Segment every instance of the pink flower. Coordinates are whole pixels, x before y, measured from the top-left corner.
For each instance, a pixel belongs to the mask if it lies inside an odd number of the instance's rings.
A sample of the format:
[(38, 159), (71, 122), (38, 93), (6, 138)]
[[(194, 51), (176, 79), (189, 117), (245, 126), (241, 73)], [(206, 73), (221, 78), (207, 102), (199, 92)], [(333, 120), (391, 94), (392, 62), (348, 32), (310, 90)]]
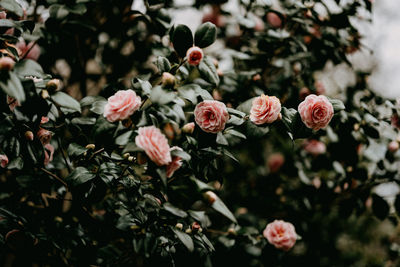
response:
[(187, 50), (187, 55), (186, 53), (188, 63), (191, 65), (195, 66), (199, 65), (199, 64), (203, 58), (203, 53), (202, 49), (196, 46), (192, 47)]
[(272, 123), (280, 117), (281, 108), (281, 104), (279, 99), (274, 96), (261, 95), (253, 100), (252, 105), (250, 112), (250, 119), (254, 124), (260, 125), (266, 123)]
[(138, 129), (138, 134), (135, 139), (135, 142), (138, 147), (142, 148), (150, 159), (159, 166), (168, 165), (172, 161), (170, 151), (170, 149), (167, 138), (163, 135), (159, 129), (154, 126), (150, 126), (146, 127), (142, 127)]
[(318, 96), (312, 94), (307, 96), (305, 100), (299, 104), (298, 109), (301, 118), (305, 125), (309, 128), (314, 130), (318, 130), (327, 126), (331, 120), (333, 116), (334, 111), (332, 105), (326, 97), (322, 95)]
[(48, 122), (49, 120), (49, 118), (47, 117), (42, 116), (40, 124), (44, 124)]
[(37, 133), (37, 136), (43, 145), (49, 144), (50, 141), (52, 136), (52, 132), (49, 131), (45, 129), (42, 128), (41, 127)]
[(225, 128), (225, 125), (229, 118), (229, 115), (226, 107), (224, 103), (218, 101), (212, 100), (206, 100), (196, 105), (194, 112), (195, 120), (196, 122), (203, 131), (210, 133), (217, 133), (221, 131)]
[(0, 58), (0, 70), (10, 71), (11, 70), (14, 68), (15, 62), (12, 58), (4, 56)]
[(27, 44), (25, 44), (27, 43), (23, 40), (16, 44), (16, 46), (19, 51), (19, 56), (36, 61), (37, 61), (41, 53), (40, 48), (35, 42), (31, 42)]
[(130, 90), (122, 90), (118, 92), (112, 96), (108, 98), (108, 102), (105, 106), (104, 111), (104, 117), (106, 117), (108, 121), (113, 122), (126, 119), (130, 116), (137, 110), (140, 108), (141, 103), (141, 99), (133, 90), (129, 89)]
[(268, 157), (267, 164), (269, 168), (270, 172), (274, 173), (280, 170), (285, 161), (283, 154), (279, 153), (273, 153)]
[(391, 141), (388, 145), (388, 149), (390, 152), (395, 153), (399, 148), (399, 143), (396, 141)]
[(5, 168), (8, 164), (9, 161), (7, 156), (3, 154), (0, 154), (0, 166), (3, 168)]
[(0, 19), (6, 19), (7, 15), (8, 14), (4, 11), (1, 11), (0, 14)]
[(311, 140), (306, 140), (303, 144), (304, 150), (306, 151), (310, 154), (314, 156), (320, 155), (326, 153), (326, 146), (323, 142), (313, 139)]
[(26, 130), (25, 135), (26, 140), (31, 141), (34, 139), (34, 136), (32, 131), (27, 131)]
[[(182, 165), (182, 161), (181, 157), (177, 156), (173, 156), (172, 159), (172, 161), (167, 165), (166, 170), (166, 174), (168, 178), (172, 177), (172, 176), (176, 170), (178, 170)], [(173, 150), (183, 150), (179, 147), (175, 147), (177, 146), (171, 148), (171, 152)]]
[(21, 106), (19, 102), (20, 101), (18, 101), (12, 97), (8, 96), (7, 97), (7, 104), (8, 104), (11, 111), (15, 111), (14, 110), (17, 106)]
[(282, 25), (282, 21), (280, 17), (274, 12), (268, 12), (266, 16), (267, 20), (267, 21), (272, 27), (276, 28), (280, 28)]
[[(51, 144), (47, 144), (43, 147), (45, 148), (44, 153), (45, 154), (44, 165), (47, 165), (53, 160), (54, 148)], [(48, 154), (46, 150), (48, 150), (50, 153), (50, 155)]]
[(274, 220), (273, 222), (268, 224), (263, 232), (263, 236), (267, 239), (269, 243), (273, 245), (277, 248), (286, 251), (290, 250), (295, 244), (297, 239), (297, 235), (294, 227), (291, 223), (280, 220)]

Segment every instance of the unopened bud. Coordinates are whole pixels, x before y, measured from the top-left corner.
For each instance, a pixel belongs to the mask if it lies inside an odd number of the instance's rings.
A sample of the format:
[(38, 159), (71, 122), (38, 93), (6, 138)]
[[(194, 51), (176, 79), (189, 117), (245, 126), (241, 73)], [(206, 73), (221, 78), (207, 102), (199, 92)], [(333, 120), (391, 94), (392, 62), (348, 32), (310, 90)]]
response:
[(206, 201), (211, 205), (217, 200), (217, 196), (214, 192), (210, 191), (208, 191), (204, 193), (203, 196)]
[(182, 223), (178, 223), (175, 225), (175, 229), (176, 228), (180, 230), (184, 229), (183, 228), (183, 224)]
[(194, 232), (198, 232), (201, 228), (200, 224), (197, 222), (193, 222), (191, 226), (192, 231)]
[(237, 233), (235, 229), (233, 228), (229, 228), (227, 232), (228, 232), (228, 235), (236, 235)]
[(128, 159), (130, 157), (130, 153), (124, 153), (123, 156), (124, 159)]
[(58, 79), (53, 79), (49, 81), (46, 85), (46, 89), (50, 91), (55, 91), (59, 89), (60, 87), (60, 80)]
[(26, 131), (25, 134), (25, 138), (30, 141), (32, 141), (34, 139), (34, 135), (32, 131)]
[(1, 58), (0, 59), (0, 70), (10, 71), (11, 70), (14, 68), (15, 62), (12, 58), (8, 57), (3, 57)]
[(189, 228), (185, 230), (185, 233), (190, 234), (192, 233), (192, 230)]
[(391, 141), (388, 145), (388, 149), (391, 153), (395, 153), (399, 148), (399, 143), (396, 141)]
[(175, 83), (175, 78), (173, 74), (172, 76), (172, 74), (168, 72), (164, 72), (162, 75), (162, 86), (167, 87), (173, 87)]
[(95, 144), (88, 144), (87, 146), (86, 144), (86, 149), (95, 149)]
[(183, 126), (182, 129), (183, 132), (188, 134), (192, 134), (194, 130), (195, 126), (194, 122), (190, 122), (192, 123), (188, 123)]
[(47, 99), (49, 96), (49, 94), (47, 90), (42, 90), (41, 93), (41, 95), (43, 99)]
[(136, 159), (132, 156), (129, 156), (128, 159), (129, 162), (132, 162)]

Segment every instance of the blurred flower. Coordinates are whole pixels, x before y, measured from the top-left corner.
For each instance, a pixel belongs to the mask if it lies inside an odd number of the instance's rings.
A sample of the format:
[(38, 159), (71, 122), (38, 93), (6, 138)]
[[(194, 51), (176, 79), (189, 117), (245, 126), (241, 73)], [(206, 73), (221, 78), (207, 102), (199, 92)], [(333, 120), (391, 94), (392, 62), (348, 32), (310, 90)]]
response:
[(273, 222), (268, 224), (263, 232), (263, 236), (267, 239), (269, 243), (273, 245), (277, 248), (286, 251), (290, 250), (295, 244), (297, 239), (297, 235), (294, 227), (291, 223), (280, 220), (274, 220)]
[[(47, 144), (46, 143), (45, 148), (44, 155), (45, 153), (44, 165), (47, 165), (53, 160), (54, 148), (51, 144)], [(50, 153), (49, 155), (47, 151), (51, 152)]]
[(154, 126), (149, 126), (147, 127), (143, 127), (139, 128), (138, 133), (135, 139), (136, 145), (144, 150), (147, 155), (153, 162), (159, 166), (165, 165), (169, 164), (172, 160), (171, 158), (170, 149), (167, 138), (163, 135), (159, 129)]
[(108, 121), (113, 122), (126, 119), (130, 116), (137, 110), (139, 109), (141, 104), (141, 99), (139, 95), (138, 97), (133, 90), (129, 89), (130, 90), (121, 90), (112, 96), (108, 98), (108, 101), (104, 108), (104, 117), (106, 117)]
[(5, 56), (4, 56), (0, 58), (0, 70), (10, 71), (11, 70), (14, 68), (15, 62), (12, 58)]
[(274, 12), (268, 12), (266, 16), (266, 17), (268, 24), (275, 28), (280, 28), (282, 25), (282, 19)]
[(388, 145), (388, 149), (390, 152), (395, 153), (399, 148), (399, 143), (396, 141), (391, 141)]
[(42, 128), (41, 127), (37, 133), (37, 136), (43, 145), (45, 145), (49, 143), (51, 139), (52, 135), (52, 132), (49, 131), (45, 129)]
[(277, 120), (281, 116), (280, 111), (281, 113), (281, 105), (280, 101), (277, 97), (273, 96), (262, 95), (255, 98), (252, 102), (252, 106), (250, 112), (250, 120), (255, 124), (259, 125), (267, 123), (271, 123)]
[(49, 120), (49, 118), (44, 116), (42, 116), (40, 124), (44, 124), (48, 122)]
[(170, 87), (174, 86), (175, 82), (175, 76), (168, 72), (163, 72), (162, 77), (162, 85), (165, 87)]
[(300, 115), (302, 120), (307, 127), (314, 130), (318, 130), (327, 126), (331, 120), (333, 116), (334, 112), (332, 105), (326, 97), (322, 95), (318, 96), (314, 94), (307, 96), (305, 100), (299, 104), (298, 109)]
[(311, 140), (305, 140), (303, 144), (304, 150), (310, 154), (314, 156), (315, 156), (327, 153), (326, 152), (326, 146), (323, 142), (313, 139)]
[(11, 111), (15, 111), (14, 110), (17, 106), (21, 106), (19, 102), (19, 100), (18, 102), (15, 98), (8, 96), (7, 97), (7, 104), (8, 104)]
[(35, 42), (31, 42), (27, 44), (26, 43), (23, 39), (16, 44), (16, 46), (19, 51), (19, 56), (22, 57), (36, 61), (37, 61), (41, 53), (40, 48)]
[[(166, 170), (166, 174), (168, 178), (172, 177), (172, 176), (176, 170), (178, 170), (182, 165), (182, 161), (181, 157), (177, 156), (173, 156), (172, 159), (172, 161), (167, 165)], [(175, 146), (171, 148), (171, 152), (173, 150), (183, 150), (179, 147)]]
[(303, 87), (303, 89), (302, 87), (299, 93), (299, 96), (300, 100), (304, 100), (307, 96), (311, 94), (311, 92), (307, 87)]
[(229, 115), (226, 107), (224, 103), (218, 101), (212, 100), (206, 100), (196, 105), (194, 112), (195, 120), (196, 122), (203, 131), (210, 133), (217, 133), (221, 131), (225, 128), (225, 125), (229, 118)]
[(3, 154), (0, 154), (0, 166), (3, 168), (5, 168), (8, 164), (9, 161), (7, 156)]
[(193, 133), (195, 126), (194, 122), (192, 122), (185, 124), (182, 128), (182, 130), (184, 133), (191, 134)]
[(267, 164), (270, 171), (270, 172), (274, 173), (278, 171), (281, 168), (285, 161), (284, 155), (281, 153), (273, 153), (268, 157)]
[(203, 58), (203, 53), (202, 49), (196, 46), (189, 48), (186, 55), (187, 56), (187, 60), (189, 64), (195, 66), (199, 65), (201, 61)]

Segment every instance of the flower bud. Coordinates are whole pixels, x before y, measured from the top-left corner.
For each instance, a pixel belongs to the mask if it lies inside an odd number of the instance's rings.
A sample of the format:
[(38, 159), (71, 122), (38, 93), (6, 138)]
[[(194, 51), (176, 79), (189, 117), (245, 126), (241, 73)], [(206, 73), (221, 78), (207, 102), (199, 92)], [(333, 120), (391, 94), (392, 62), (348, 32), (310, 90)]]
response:
[(90, 149), (94, 150), (95, 148), (95, 144), (88, 144), (87, 146), (86, 144), (86, 149)]
[(210, 191), (208, 191), (204, 193), (203, 196), (206, 201), (211, 205), (217, 200), (217, 196), (214, 192)]
[(130, 153), (124, 153), (123, 156), (124, 159), (128, 159), (130, 157)]
[(136, 159), (132, 156), (129, 156), (127, 160), (130, 162), (132, 162)]
[(48, 91), (44, 89), (44, 90), (41, 91), (41, 95), (43, 99), (47, 99), (49, 96), (49, 95)]
[(173, 87), (175, 83), (175, 78), (173, 74), (172, 76), (172, 74), (168, 72), (164, 72), (162, 75), (162, 86), (165, 87)]
[(12, 58), (8, 57), (4, 57), (0, 58), (0, 70), (3, 70), (8, 71), (12, 70), (15, 64), (15, 62)]
[(25, 135), (26, 140), (32, 141), (34, 139), (34, 135), (32, 131), (27, 131), (26, 130)]
[(174, 139), (175, 134), (173, 125), (171, 123), (167, 123), (166, 125), (165, 123), (164, 130), (163, 128), (165, 134), (167, 138), (171, 140)]
[(188, 227), (185, 231), (185, 233), (190, 234), (192, 233), (192, 230), (189, 228)]
[(181, 223), (177, 223), (175, 226), (176, 229), (182, 230), (183, 228), (183, 224)]
[(396, 141), (391, 141), (388, 145), (388, 149), (391, 153), (395, 153), (399, 148), (399, 143)]
[(60, 87), (60, 80), (58, 79), (53, 79), (49, 81), (46, 85), (46, 89), (49, 91), (55, 91), (59, 89)]
[(267, 22), (274, 28), (280, 28), (282, 25), (282, 19), (274, 12), (268, 12), (266, 18), (267, 18)]
[(194, 232), (198, 232), (201, 228), (200, 224), (197, 222), (193, 222), (191, 226), (192, 231)]
[(201, 61), (203, 58), (203, 53), (202, 49), (196, 46), (192, 47), (187, 50), (187, 55), (186, 53), (188, 63), (191, 65), (195, 66), (199, 65)]
[(52, 136), (52, 132), (49, 131), (45, 129), (42, 128), (41, 127), (37, 133), (37, 136), (43, 145), (49, 144)]
[(195, 126), (194, 122), (192, 122), (185, 124), (182, 128), (182, 130), (184, 133), (191, 134), (193, 133)]
[(228, 235), (236, 235), (237, 233), (235, 229), (233, 228), (229, 228), (227, 232), (228, 232)]
[(3, 154), (0, 154), (0, 165), (3, 169), (4, 168), (8, 165), (9, 161), (7, 156)]

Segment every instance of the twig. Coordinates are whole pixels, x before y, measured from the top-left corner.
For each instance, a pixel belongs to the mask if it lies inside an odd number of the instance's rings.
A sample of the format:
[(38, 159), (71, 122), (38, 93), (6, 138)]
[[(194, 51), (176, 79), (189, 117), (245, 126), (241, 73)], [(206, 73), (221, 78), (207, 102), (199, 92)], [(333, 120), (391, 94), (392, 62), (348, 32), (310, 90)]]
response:
[(91, 160), (95, 155), (100, 153), (104, 151), (104, 148), (102, 148), (94, 152), (93, 153), (89, 158), (88, 160)]
[(61, 183), (67, 188), (68, 188), (68, 186), (65, 181), (56, 175), (45, 169), (46, 168), (41, 167), (40, 169), (44, 172), (60, 182)]

